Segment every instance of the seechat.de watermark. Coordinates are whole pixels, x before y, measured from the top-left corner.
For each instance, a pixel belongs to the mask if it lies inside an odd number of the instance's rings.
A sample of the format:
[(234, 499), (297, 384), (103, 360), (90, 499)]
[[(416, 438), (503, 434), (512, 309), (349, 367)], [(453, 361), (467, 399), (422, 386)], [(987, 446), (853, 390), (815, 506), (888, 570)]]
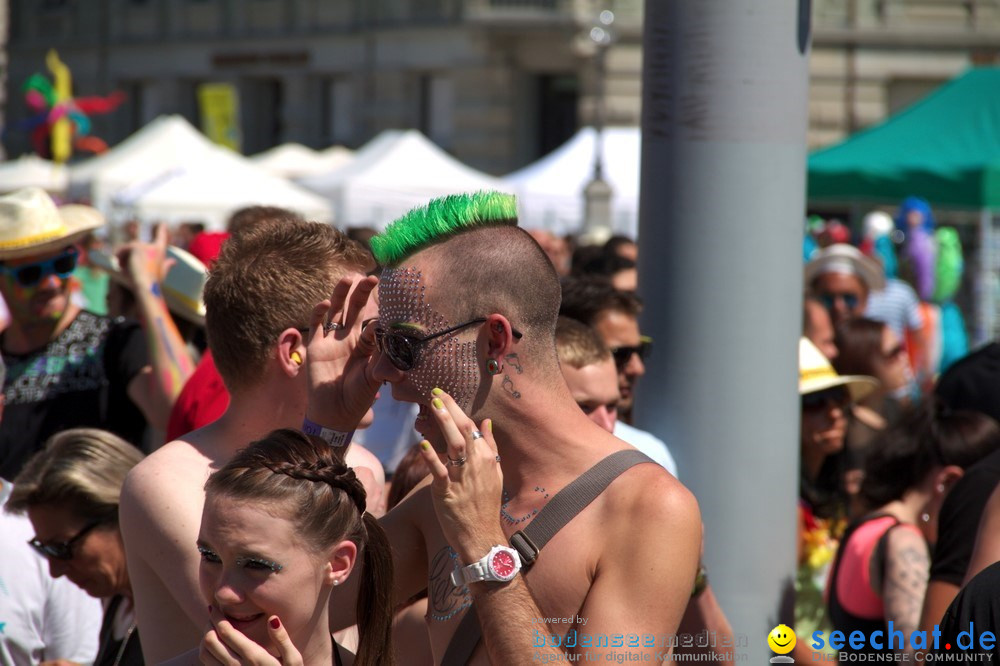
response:
[[(957, 633), (954, 643), (943, 640), (938, 624), (930, 631), (916, 630), (906, 634), (889, 621), (885, 629), (868, 632), (857, 630), (847, 633), (840, 631), (814, 631), (808, 644), (812, 651), (812, 660), (819, 662), (904, 662), (913, 660), (929, 662), (987, 662), (992, 660), (992, 651), (996, 648), (997, 638), (994, 632), (987, 630), (977, 631), (973, 622), (969, 623), (968, 629)], [(771, 663), (790, 663), (794, 660), (787, 656), (795, 647), (796, 639), (795, 632), (785, 625), (779, 625), (768, 635), (768, 646), (778, 655), (770, 659)]]

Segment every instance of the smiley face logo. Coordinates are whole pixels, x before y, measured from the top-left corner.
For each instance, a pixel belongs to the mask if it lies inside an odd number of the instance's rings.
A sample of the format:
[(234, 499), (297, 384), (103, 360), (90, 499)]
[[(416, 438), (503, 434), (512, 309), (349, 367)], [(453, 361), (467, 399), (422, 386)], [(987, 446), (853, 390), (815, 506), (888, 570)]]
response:
[(789, 653), (795, 648), (796, 642), (796, 636), (793, 630), (785, 624), (778, 624), (768, 635), (767, 642), (770, 649), (777, 654), (784, 655)]

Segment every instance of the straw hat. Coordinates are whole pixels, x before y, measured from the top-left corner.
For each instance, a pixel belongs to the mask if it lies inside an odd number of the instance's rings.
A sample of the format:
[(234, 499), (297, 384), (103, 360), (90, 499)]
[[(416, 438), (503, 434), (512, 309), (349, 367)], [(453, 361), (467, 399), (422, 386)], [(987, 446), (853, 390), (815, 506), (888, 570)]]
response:
[(41, 188), (31, 187), (0, 196), (0, 261), (40, 255), (59, 250), (79, 240), (89, 232), (103, 225), (104, 219), (102, 214), (90, 206), (76, 205), (57, 206), (48, 194)]
[(839, 375), (828, 360), (808, 338), (802, 337), (800, 341), (799, 356), (799, 394), (802, 395), (820, 391), (839, 386), (846, 386), (850, 394), (852, 401), (856, 402), (866, 397), (876, 389), (879, 383), (875, 378), (869, 376), (851, 375)]
[[(161, 286), (162, 292), (167, 306), (172, 313), (199, 326), (204, 326), (206, 309), (203, 298), (204, 287), (207, 279), (207, 270), (202, 262), (185, 250), (170, 245), (167, 249), (167, 258), (174, 261)], [(89, 252), (90, 263), (108, 272), (112, 279), (120, 284), (128, 285), (128, 281), (125, 277), (116, 257), (100, 250)]]
[(814, 280), (821, 275), (829, 273), (839, 273), (858, 276), (871, 292), (885, 289), (886, 282), (882, 268), (877, 262), (866, 256), (858, 249), (848, 244), (838, 243), (817, 251), (805, 266), (804, 281), (807, 286), (811, 285)]

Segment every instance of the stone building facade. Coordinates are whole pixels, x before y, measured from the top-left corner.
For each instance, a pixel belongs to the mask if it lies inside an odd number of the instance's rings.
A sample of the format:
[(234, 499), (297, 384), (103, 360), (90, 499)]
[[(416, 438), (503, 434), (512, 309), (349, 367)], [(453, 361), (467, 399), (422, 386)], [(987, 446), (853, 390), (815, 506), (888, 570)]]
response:
[[(114, 143), (161, 113), (180, 113), (198, 124), (197, 89), (203, 83), (231, 83), (239, 93), (243, 152), (254, 153), (288, 140), (320, 148), (335, 143), (357, 147), (385, 128), (416, 127), (465, 163), (495, 174), (507, 173), (545, 154), (592, 120), (595, 109), (595, 45), (589, 35), (602, 9), (614, 11), (613, 42), (607, 51), (605, 85), (608, 124), (638, 124), (641, 93), (642, 0), (48, 0), (11, 0), (7, 118), (14, 122), (25, 114), (19, 87), (32, 72), (43, 71), (45, 50), (54, 46), (73, 71), (76, 94), (105, 94), (117, 88), (129, 95), (127, 104), (110, 116), (95, 118), (94, 133)], [(974, 63), (995, 63), (1000, 42), (1000, 0), (813, 0), (814, 35), (810, 90), (810, 148), (831, 143), (888, 115)], [(4, 142), (14, 155), (28, 149), (27, 137), (10, 132)]]

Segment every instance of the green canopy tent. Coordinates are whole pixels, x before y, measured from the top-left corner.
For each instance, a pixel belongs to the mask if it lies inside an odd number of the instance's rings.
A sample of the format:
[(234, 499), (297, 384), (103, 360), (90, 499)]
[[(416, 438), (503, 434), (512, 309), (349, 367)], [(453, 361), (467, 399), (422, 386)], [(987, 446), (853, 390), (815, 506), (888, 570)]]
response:
[(911, 195), (921, 196), (937, 207), (980, 209), (980, 262), (977, 337), (988, 338), (994, 335), (994, 307), (996, 291), (993, 212), (1000, 209), (1000, 68), (975, 68), (949, 82), (919, 102), (878, 125), (854, 135), (840, 144), (814, 152), (808, 160), (808, 197), (811, 202), (836, 201), (860, 201), (896, 203)]

